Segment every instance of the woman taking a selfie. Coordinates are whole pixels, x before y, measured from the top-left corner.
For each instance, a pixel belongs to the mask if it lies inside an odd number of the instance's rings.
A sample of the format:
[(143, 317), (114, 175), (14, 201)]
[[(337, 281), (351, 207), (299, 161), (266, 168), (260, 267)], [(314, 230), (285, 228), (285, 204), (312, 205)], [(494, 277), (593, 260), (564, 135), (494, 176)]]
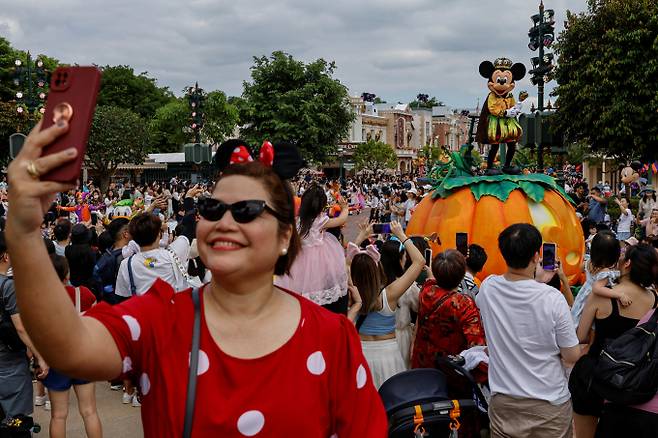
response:
[[(39, 176), (76, 158), (73, 149), (42, 157), (42, 149), (68, 130), (66, 122), (40, 131), (40, 124), (32, 132), (9, 170), (11, 210), (7, 222), (7, 239), (14, 266), (18, 302), (25, 325), (36, 346), (50, 365), (69, 376), (90, 380), (112, 380), (128, 374), (136, 376), (141, 386), (143, 431), (146, 437), (214, 436), (231, 437), (253, 436), (358, 437), (385, 437), (387, 426), (384, 410), (376, 392), (353, 324), (342, 316), (331, 313), (305, 299), (273, 286), (273, 275), (287, 272), (299, 249), (291, 192), (284, 179), (294, 176), (299, 167), (289, 156), (279, 156), (293, 149), (284, 145), (261, 155), (265, 162), (253, 161), (245, 145), (236, 141), (225, 142), (215, 156), (221, 174), (210, 198), (200, 201), (197, 235), (199, 255), (212, 274), (212, 281), (199, 290), (178, 292), (158, 279), (147, 293), (114, 306), (101, 303), (83, 316), (78, 315), (51, 264), (42, 262), (48, 257), (38, 228), (55, 192), (70, 189), (68, 185), (39, 180)], [(191, 424), (191, 435), (184, 425)]]

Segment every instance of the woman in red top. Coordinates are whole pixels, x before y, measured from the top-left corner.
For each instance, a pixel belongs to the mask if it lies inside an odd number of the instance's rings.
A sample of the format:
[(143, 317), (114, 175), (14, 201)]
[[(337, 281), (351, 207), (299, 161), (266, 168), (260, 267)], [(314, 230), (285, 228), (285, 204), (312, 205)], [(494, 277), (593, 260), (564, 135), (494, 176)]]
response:
[[(466, 263), (462, 254), (455, 250), (449, 250), (437, 255), (432, 264), (432, 273), (434, 278), (427, 280), (419, 296), (419, 308), (417, 330), (412, 356), (412, 368), (434, 368), (436, 356), (458, 355), (463, 351), (474, 346), (486, 345), (485, 336), (479, 312), (472, 298), (456, 291), (465, 275)], [(479, 380), (486, 381), (486, 367), (481, 365), (474, 371), (474, 377)]]
[[(252, 437), (298, 436), (313, 437), (385, 437), (387, 428), (385, 413), (370, 376), (354, 326), (344, 316), (333, 314), (295, 294), (273, 287), (273, 275), (287, 272), (300, 246), (294, 223), (292, 195), (287, 183), (266, 164), (278, 163), (272, 156), (265, 165), (242, 153), (247, 147), (236, 141), (223, 145), (217, 153), (219, 163), (227, 165), (209, 200), (200, 205), (197, 238), (199, 255), (212, 274), (212, 281), (201, 289), (201, 330), (197, 374), (198, 385), (191, 436)], [(75, 158), (74, 148), (41, 158), (41, 149), (69, 129), (65, 122), (42, 131), (38, 124), (9, 168), (10, 200), (12, 206), (7, 223), (7, 239), (12, 256), (18, 301), (26, 328), (49, 364), (69, 375), (92, 380), (110, 380), (128, 372), (138, 377), (142, 394), (142, 417), (145, 437), (180, 437), (183, 431), (193, 320), (192, 292), (187, 290), (177, 294), (170, 286), (157, 279), (150, 291), (113, 307), (102, 303), (80, 318), (51, 266), (42, 262), (47, 255), (38, 229), (54, 192), (70, 189), (66, 184), (39, 181), (38, 176)], [(228, 165), (228, 158), (238, 153), (237, 164)]]

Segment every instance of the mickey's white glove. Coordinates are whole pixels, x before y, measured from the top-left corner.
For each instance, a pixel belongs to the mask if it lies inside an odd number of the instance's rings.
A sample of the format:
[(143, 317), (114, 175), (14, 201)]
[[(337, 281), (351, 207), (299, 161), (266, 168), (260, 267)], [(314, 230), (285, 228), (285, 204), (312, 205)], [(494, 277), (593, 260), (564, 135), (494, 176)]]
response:
[(513, 107), (505, 111), (505, 116), (510, 118), (514, 118), (519, 114), (519, 110), (515, 107)]

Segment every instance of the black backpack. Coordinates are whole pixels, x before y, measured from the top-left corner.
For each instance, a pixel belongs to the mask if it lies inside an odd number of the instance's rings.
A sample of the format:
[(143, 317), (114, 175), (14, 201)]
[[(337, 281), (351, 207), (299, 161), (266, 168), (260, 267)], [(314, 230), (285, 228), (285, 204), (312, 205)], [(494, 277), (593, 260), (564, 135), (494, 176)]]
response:
[(20, 338), (12, 321), (10, 316), (4, 310), (4, 303), (2, 300), (2, 292), (10, 278), (5, 278), (0, 285), (0, 341), (9, 351), (16, 352), (21, 352), (26, 351), (26, 347)]
[(591, 381), (592, 388), (598, 395), (611, 402), (626, 405), (640, 404), (648, 401), (654, 397), (658, 391), (658, 343), (655, 339), (658, 335), (658, 310), (654, 310), (653, 314), (648, 321), (629, 330), (617, 338), (609, 342), (602, 350), (592, 372)]
[(121, 248), (112, 250), (108, 249), (101, 257), (96, 264), (93, 271), (93, 277), (101, 296), (107, 293), (114, 293), (120, 264), (123, 259)]

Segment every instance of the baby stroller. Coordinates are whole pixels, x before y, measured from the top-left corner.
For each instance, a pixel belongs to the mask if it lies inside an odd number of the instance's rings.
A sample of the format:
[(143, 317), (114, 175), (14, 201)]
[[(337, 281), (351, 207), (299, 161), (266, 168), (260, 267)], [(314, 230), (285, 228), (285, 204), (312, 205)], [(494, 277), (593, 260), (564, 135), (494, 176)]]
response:
[[(488, 436), (488, 405), (482, 392), (469, 372), (462, 367), (464, 359), (459, 356), (450, 356), (446, 358), (438, 357), (437, 362), (437, 369), (427, 368), (413, 369), (398, 374), (386, 380), (379, 390), (389, 421), (389, 438), (434, 438), (473, 437)], [(449, 380), (457, 379), (466, 383), (470, 390), (470, 394), (461, 393), (457, 396), (449, 393)]]

